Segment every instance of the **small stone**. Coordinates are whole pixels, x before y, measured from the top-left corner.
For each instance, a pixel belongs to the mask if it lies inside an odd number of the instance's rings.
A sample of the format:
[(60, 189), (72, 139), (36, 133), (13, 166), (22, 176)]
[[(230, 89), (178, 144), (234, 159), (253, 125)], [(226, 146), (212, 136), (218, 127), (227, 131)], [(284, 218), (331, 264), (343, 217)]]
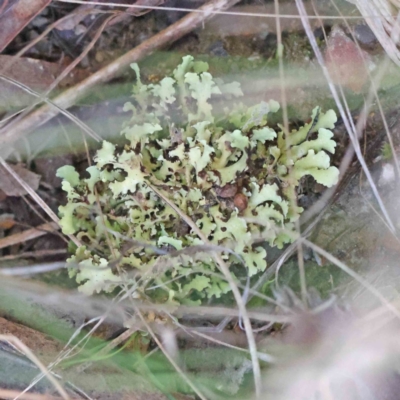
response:
[(368, 25), (364, 24), (360, 24), (356, 26), (355, 27), (353, 31), (353, 32), (356, 39), (359, 43), (359, 44), (368, 47), (366, 48), (371, 48), (376, 45), (378, 41), (375, 35)]
[(324, 29), (321, 27), (319, 27), (315, 29), (314, 32), (313, 32), (316, 39), (322, 41), (325, 39)]
[(49, 22), (48, 18), (42, 16), (38, 16), (32, 20), (32, 25), (35, 27), (41, 27), (49, 23)]
[(229, 198), (235, 196), (237, 192), (237, 185), (233, 184), (226, 184), (225, 186), (217, 188), (216, 191), (217, 196), (221, 197), (222, 198)]
[(100, 51), (97, 51), (95, 55), (95, 59), (98, 63), (102, 63), (105, 59), (104, 52)]
[(388, 184), (393, 183), (395, 180), (396, 176), (394, 168), (392, 164), (387, 163), (383, 165), (381, 175), (379, 179), (378, 186), (384, 186)]
[(83, 24), (79, 24), (75, 27), (74, 32), (74, 33), (78, 36), (82, 35), (86, 33), (87, 29)]
[(364, 85), (369, 79), (368, 70), (372, 70), (374, 66), (371, 58), (368, 53), (359, 48), (343, 31), (339, 26), (334, 26), (332, 29), (328, 39), (325, 54), (326, 65), (334, 83), (348, 88), (357, 93), (360, 93)]
[(240, 212), (245, 210), (247, 208), (248, 204), (248, 198), (242, 193), (237, 193), (234, 198), (234, 204)]
[(220, 40), (218, 40), (210, 45), (208, 49), (209, 53), (212, 55), (220, 57), (226, 57), (229, 55), (227, 51), (225, 50), (223, 42)]

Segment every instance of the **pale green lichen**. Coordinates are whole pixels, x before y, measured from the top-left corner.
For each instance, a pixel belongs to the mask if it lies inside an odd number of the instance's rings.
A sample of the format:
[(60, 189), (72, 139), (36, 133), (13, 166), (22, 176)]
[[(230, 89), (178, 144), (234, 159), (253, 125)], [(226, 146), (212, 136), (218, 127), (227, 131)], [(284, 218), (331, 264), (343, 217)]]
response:
[[(186, 56), (171, 77), (166, 77), (157, 84), (143, 85), (137, 64), (132, 65), (138, 79), (133, 88), (133, 102), (125, 104), (125, 110), (133, 113), (121, 131), (129, 142), (122, 148), (105, 141), (94, 158), (95, 164), (87, 169), (90, 177), (81, 179), (73, 168), (66, 166), (58, 170), (58, 176), (63, 178), (63, 188), (67, 193), (68, 203), (60, 208), (62, 230), (66, 234), (75, 234), (83, 244), (69, 260), (71, 276), (75, 276), (85, 293), (109, 291), (123, 284), (135, 285), (137, 296), (152, 295), (146, 288), (157, 285), (165, 294), (160, 301), (198, 302), (207, 297), (219, 297), (229, 291), (229, 286), (218, 274), (219, 270), (211, 254), (204, 250), (190, 252), (190, 246), (203, 245), (202, 241), (170, 205), (152, 189), (157, 188), (178, 208), (191, 218), (210, 243), (230, 249), (222, 255), (228, 264), (241, 264), (250, 276), (264, 271), (266, 267), (266, 250), (254, 241), (263, 237), (271, 246), (280, 246), (292, 240), (295, 223), (302, 211), (296, 204), (296, 189), (302, 176), (311, 175), (321, 184), (332, 187), (338, 180), (338, 169), (330, 165), (329, 153), (334, 153), (336, 144), (331, 131), (336, 121), (335, 113), (331, 110), (324, 114), (315, 108), (310, 122), (286, 135), (282, 127), (276, 132), (268, 123), (268, 116), (280, 109), (276, 101), (262, 102), (250, 108), (233, 100), (243, 95), (238, 82), (227, 84), (213, 79), (205, 62), (194, 62), (192, 56)], [(230, 106), (217, 115), (212, 113), (214, 104), (230, 98)]]

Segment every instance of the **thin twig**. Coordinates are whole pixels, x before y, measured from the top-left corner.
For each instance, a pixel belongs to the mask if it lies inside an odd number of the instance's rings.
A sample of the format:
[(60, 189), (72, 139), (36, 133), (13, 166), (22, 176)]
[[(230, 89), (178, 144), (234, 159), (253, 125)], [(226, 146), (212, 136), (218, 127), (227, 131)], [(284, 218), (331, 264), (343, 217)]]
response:
[[(59, 219), (55, 213), (51, 209), (40, 197), (25, 181), (21, 179), (17, 173), (6, 163), (2, 157), (0, 157), (0, 163), (15, 180), (24, 188), (26, 192), (30, 194), (31, 196), (37, 203), (47, 214), (59, 227)], [(67, 235), (78, 247), (81, 245), (79, 241), (76, 237), (72, 235)]]
[[(114, 2), (104, 2), (84, 0), (55, 0), (59, 2), (78, 4), (85, 4), (106, 6), (113, 7), (135, 8), (139, 9), (162, 10), (167, 11), (190, 12), (205, 13), (201, 8), (195, 10), (183, 7), (177, 7), (157, 6), (147, 5), (129, 4)], [(241, 11), (224, 11), (220, 10), (215, 12), (215, 14), (225, 15), (253, 17), (270, 18), (275, 18), (277, 14), (271, 13), (245, 12)], [(383, 19), (382, 15), (374, 14), (369, 15), (368, 14), (360, 16), (347, 16), (344, 18), (351, 20), (358, 20), (368, 18), (372, 19), (374, 18)], [(324, 15), (319, 17), (310, 15), (306, 18), (313, 19), (337, 19), (342, 20), (344, 17), (332, 15)], [(297, 14), (280, 14), (280, 18), (293, 19), (300, 19), (301, 17)]]
[[(221, 271), (224, 275), (232, 291), (242, 317), (248, 342), (253, 368), (256, 396), (260, 398), (261, 392), (261, 375), (260, 366), (257, 354), (257, 348), (249, 316), (247, 312), (245, 303), (242, 298), (237, 285), (228, 267), (220, 254), (215, 254), (214, 257), (218, 264)], [(148, 184), (151, 189), (165, 202), (185, 221), (204, 243), (209, 245), (211, 244), (205, 235), (190, 217), (184, 213), (158, 189), (154, 185)]]
[[(41, 362), (24, 343), (15, 336), (7, 335), (0, 335), (0, 340), (8, 341), (15, 345), (19, 350), (23, 352), (25, 356), (29, 358), (40, 370), (44, 374), (57, 390), (60, 394), (64, 400), (69, 400), (70, 398), (63, 387), (60, 384)], [(19, 394), (16, 398), (20, 397)]]
[[(56, 116), (60, 112), (72, 121), (79, 127), (95, 140), (100, 142), (101, 138), (93, 130), (78, 118), (66, 110), (59, 106), (53, 101), (48, 98), (43, 96), (34, 90), (18, 81), (12, 78), (10, 78), (0, 73), (0, 79), (1, 79), (16, 86), (35, 97), (46, 103), (51, 108), (56, 110)], [(9, 125), (13, 125), (12, 121), (11, 124), (5, 126), (0, 132), (4, 129), (4, 131), (8, 129)]]
[(303, 0), (295, 0), (307, 36), (320, 66), (326, 78), (328, 85), (339, 111), (340, 115), (342, 118), (358, 159), (367, 178), (375, 197), (386, 220), (392, 232), (395, 232), (395, 228), (373, 180), (369, 170), (362, 155), (356, 132), (352, 127), (352, 123), (348, 119), (335, 87), (326, 66), (321, 52), (314, 36), (304, 7)]
[(38, 226), (34, 228), (23, 231), (0, 239), (0, 249), (4, 248), (31, 240), (42, 236), (55, 231), (59, 230), (59, 225), (55, 222), (50, 222)]
[(206, 398), (198, 389), (182, 370), (179, 366), (171, 356), (168, 351), (166, 351), (163, 345), (149, 325), (138, 308), (136, 311), (139, 317), (157, 345), (171, 364), (189, 386), (196, 394), (201, 400), (206, 400)]
[(226, 9), (239, 2), (239, 0), (215, 0), (208, 3), (199, 9), (200, 12), (193, 12), (178, 21), (139, 45), (135, 48), (74, 86), (63, 92), (52, 101), (57, 107), (52, 107), (48, 104), (41, 107), (30, 114), (25, 118), (19, 121), (12, 122), (0, 130), (0, 144), (11, 143), (15, 141), (30, 131), (50, 120), (60, 112), (74, 105), (78, 101), (87, 95), (91, 89), (98, 85), (106, 82), (120, 75), (128, 68), (131, 63), (136, 62), (151, 54), (156, 50), (166, 45), (171, 44), (185, 35), (207, 20), (211, 18), (220, 10)]
[(57, 396), (57, 397), (46, 395), (34, 393), (25, 393), (21, 395), (21, 392), (20, 392), (16, 390), (4, 389), (0, 388), (0, 398), (3, 399), (14, 399), (18, 396), (19, 399), (24, 400), (59, 400), (62, 398)]
[[(44, 250), (30, 251), (18, 254), (4, 256), (0, 258), (0, 262), (5, 261), (20, 259), (27, 258), (37, 258), (49, 256), (60, 255), (64, 255), (67, 253), (67, 249), (56, 249), (52, 250)], [(0, 239), (0, 244), (1, 242), (4, 239)]]
[(395, 307), (372, 285), (366, 280), (342, 262), (328, 252), (323, 249), (315, 244), (303, 238), (299, 238), (298, 240), (302, 241), (305, 245), (313, 250), (341, 269), (353, 278), (362, 285), (368, 290), (386, 306), (397, 318), (400, 318), (400, 311)]

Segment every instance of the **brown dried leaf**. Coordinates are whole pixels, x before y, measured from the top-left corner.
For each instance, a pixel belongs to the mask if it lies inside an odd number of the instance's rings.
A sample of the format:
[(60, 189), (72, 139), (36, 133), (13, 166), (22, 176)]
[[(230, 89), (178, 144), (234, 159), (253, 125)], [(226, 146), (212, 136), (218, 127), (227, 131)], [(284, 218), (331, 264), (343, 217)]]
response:
[[(2, 167), (0, 167), (0, 189), (8, 196), (21, 196), (27, 194), (26, 190)], [(20, 178), (28, 184), (33, 190), (37, 190), (39, 185), (40, 176), (24, 168), (21, 164), (13, 165), (10, 164), (10, 167), (18, 174)]]
[[(15, 59), (15, 56), (4, 55), (0, 55), (0, 66), (13, 65), (4, 71), (4, 75), (21, 83), (39, 92), (44, 91), (48, 88), (61, 73), (65, 69), (66, 65), (28, 58), (21, 58)], [(24, 106), (32, 102), (32, 96), (21, 89), (10, 83), (0, 79), (0, 109), (9, 110), (14, 107)], [(89, 72), (82, 69), (76, 68), (60, 82), (59, 87), (62, 88), (71, 86), (81, 81), (89, 75)]]
[(238, 189), (236, 184), (226, 184), (225, 186), (216, 188), (216, 195), (222, 198), (228, 198), (232, 197), (236, 195)]
[(58, 31), (71, 30), (75, 29), (78, 24), (87, 17), (88, 13), (88, 10), (95, 8), (93, 5), (89, 5), (85, 4), (76, 8), (73, 13), (71, 13), (70, 17), (65, 19), (62, 21), (58, 23), (56, 28)]
[(7, 1), (0, 1), (0, 52), (4, 50), (8, 44), (12, 41), (25, 26), (49, 4), (51, 3), (51, 0), (11, 0)]
[(0, 230), (6, 230), (10, 229), (14, 226), (16, 222), (13, 214), (9, 214), (8, 213), (0, 215)]

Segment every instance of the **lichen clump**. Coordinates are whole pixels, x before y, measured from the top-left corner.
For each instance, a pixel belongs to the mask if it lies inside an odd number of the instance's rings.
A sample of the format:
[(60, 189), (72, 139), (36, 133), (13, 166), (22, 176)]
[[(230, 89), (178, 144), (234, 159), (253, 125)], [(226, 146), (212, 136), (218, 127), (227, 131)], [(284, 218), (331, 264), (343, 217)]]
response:
[[(260, 244), (261, 239), (278, 248), (293, 240), (295, 222), (303, 210), (296, 205), (296, 189), (302, 176), (312, 175), (318, 183), (332, 187), (338, 180), (338, 169), (330, 165), (329, 153), (334, 153), (336, 144), (331, 131), (337, 119), (332, 109), (324, 114), (315, 108), (310, 122), (286, 135), (281, 126), (277, 131), (268, 126), (268, 115), (278, 112), (279, 104), (275, 101), (263, 102), (249, 107), (237, 101), (243, 94), (238, 82), (226, 83), (211, 77), (207, 63), (195, 61), (187, 55), (173, 73), (156, 84), (142, 84), (138, 65), (132, 64), (138, 78), (133, 87), (133, 101), (124, 106), (133, 115), (122, 131), (128, 141), (123, 147), (104, 141), (94, 158), (94, 164), (87, 169), (88, 177), (82, 179), (73, 167), (67, 166), (58, 169), (58, 176), (63, 178), (63, 189), (67, 192), (68, 203), (60, 208), (62, 230), (66, 234), (75, 234), (83, 244), (69, 260), (71, 276), (75, 276), (84, 293), (110, 291), (121, 285), (129, 285), (135, 289), (137, 296), (156, 296), (160, 301), (199, 302), (206, 298), (219, 297), (230, 290), (220, 273), (212, 251), (205, 244), (226, 248), (222, 256), (229, 266), (237, 265), (248, 277), (266, 270), (266, 251)], [(187, 215), (201, 231), (201, 235), (182, 219), (182, 215)]]

